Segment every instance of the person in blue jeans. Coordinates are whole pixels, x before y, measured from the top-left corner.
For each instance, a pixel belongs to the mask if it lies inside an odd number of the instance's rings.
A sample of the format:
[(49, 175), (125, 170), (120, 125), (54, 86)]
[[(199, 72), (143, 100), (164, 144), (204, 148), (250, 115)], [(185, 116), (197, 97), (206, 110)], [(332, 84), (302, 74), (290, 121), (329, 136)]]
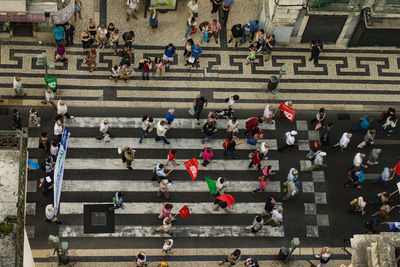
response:
[(362, 129), (364, 135), (367, 131), (371, 124), (372, 118), (369, 117), (369, 115), (364, 115), (363, 119), (361, 121), (358, 125), (354, 126), (351, 131), (354, 132), (358, 131), (358, 130)]
[(231, 154), (231, 158), (234, 159), (236, 158), (236, 146), (241, 144), (245, 142), (246, 140), (244, 139), (240, 141), (236, 142), (237, 139), (239, 139), (235, 136), (229, 136), (227, 140), (223, 143), (224, 151), (224, 156), (228, 156), (227, 155), (229, 151)]
[(196, 19), (195, 17), (192, 17), (188, 19), (186, 23), (187, 25), (187, 26), (184, 38), (182, 39), (184, 40), (189, 37), (190, 39), (191, 37), (190, 31), (191, 32), (193, 28), (195, 28), (197, 24)]
[(147, 114), (145, 114), (142, 119), (142, 128), (143, 130), (142, 135), (140, 139), (139, 143), (142, 143), (145, 137), (149, 132), (149, 128), (153, 126), (153, 119), (152, 117), (148, 117)]
[(125, 195), (124, 194), (123, 192), (116, 192), (115, 197), (113, 197), (113, 206), (109, 208), (112, 212), (113, 211), (117, 209), (121, 208), (123, 209), (124, 207), (123, 202), (123, 198), (121, 197)]
[(212, 136), (217, 132), (217, 130), (214, 123), (211, 123), (207, 122), (207, 124), (206, 122), (202, 128), (202, 132), (205, 134), (205, 138), (203, 138), (202, 142), (203, 144), (207, 141), (211, 140)]
[(370, 183), (375, 184), (381, 182), (385, 185), (384, 186), (388, 188), (389, 187), (387, 183), (389, 181), (393, 180), (394, 175), (393, 168), (385, 167), (380, 176)]

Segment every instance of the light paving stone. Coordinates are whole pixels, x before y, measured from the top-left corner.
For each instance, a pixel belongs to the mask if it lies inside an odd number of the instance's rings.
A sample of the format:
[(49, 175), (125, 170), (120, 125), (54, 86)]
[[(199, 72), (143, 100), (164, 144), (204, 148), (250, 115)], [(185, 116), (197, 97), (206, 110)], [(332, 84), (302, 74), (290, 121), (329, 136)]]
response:
[(296, 127), (297, 131), (306, 131), (308, 130), (308, 126), (307, 121), (303, 120), (296, 120)]
[(30, 193), (28, 192), (33, 192), (33, 193), (37, 191), (37, 181), (35, 180), (28, 180), (27, 183), (27, 192)]
[(301, 151), (309, 151), (310, 149), (310, 145), (308, 140), (298, 140), (298, 149)]
[(313, 193), (315, 194), (315, 203), (318, 204), (327, 204), (327, 202), (326, 193), (324, 192), (317, 192)]
[(313, 193), (314, 191), (314, 183), (312, 182), (302, 182), (302, 186), (304, 194), (305, 193)]
[(314, 182), (325, 182), (325, 176), (323, 171), (313, 171), (312, 173), (312, 177)]
[(36, 215), (36, 203), (26, 203), (25, 210), (26, 215)]
[(305, 215), (316, 215), (316, 205), (313, 203), (304, 203), (305, 211)]
[(320, 226), (329, 226), (329, 216), (326, 214), (317, 214), (317, 225)]
[(305, 248), (301, 247), (300, 249), (299, 247), (300, 255), (313, 255), (314, 253), (314, 252), (313, 248)]
[(308, 160), (300, 160), (300, 167), (301, 171), (305, 170), (305, 169), (310, 167), (311, 166), (311, 162)]
[(310, 130), (308, 132), (308, 137), (310, 141), (314, 140), (318, 140), (320, 139), (319, 132), (320, 131)]
[(307, 237), (319, 237), (318, 228), (318, 226), (308, 226), (310, 225), (306, 226), (306, 233)]

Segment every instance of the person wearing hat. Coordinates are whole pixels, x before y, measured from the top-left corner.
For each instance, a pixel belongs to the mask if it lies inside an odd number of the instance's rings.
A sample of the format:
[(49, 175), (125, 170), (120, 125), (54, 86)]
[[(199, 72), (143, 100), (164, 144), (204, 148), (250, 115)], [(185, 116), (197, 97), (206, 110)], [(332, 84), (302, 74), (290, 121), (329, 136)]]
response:
[(328, 263), (330, 259), (331, 253), (330, 249), (327, 247), (323, 247), (325, 248), (322, 248), (319, 255), (315, 255), (315, 258), (320, 260), (320, 262), (317, 266), (317, 267), (321, 267), (323, 263), (324, 264)]
[(169, 234), (172, 235), (172, 220), (166, 217), (166, 218), (163, 219), (163, 225), (159, 227), (158, 227), (154, 230), (157, 232), (164, 232)]
[(340, 145), (341, 151), (344, 151), (345, 147), (346, 149), (348, 145), (352, 136), (352, 134), (350, 133), (344, 132), (341, 138), (338, 143), (333, 146), (334, 147), (339, 147)]
[(283, 186), (288, 186), (289, 181), (290, 182), (293, 182), (297, 180), (298, 178), (298, 170), (294, 168), (291, 168), (289, 171), (287, 178), (287, 181), (283, 183)]
[(157, 197), (161, 197), (162, 195), (166, 200), (170, 199), (169, 191), (168, 187), (168, 183), (169, 183), (168, 179), (162, 179), (160, 183), (159, 188), (157, 195)]
[(97, 134), (96, 139), (100, 140), (104, 138), (107, 134), (110, 137), (112, 137), (110, 129), (109, 122), (107, 119), (105, 119), (101, 122), (98, 135)]
[(58, 224), (61, 224), (61, 222), (57, 219), (55, 209), (53, 205), (54, 204), (50, 204), (46, 206), (45, 210), (46, 222), (54, 222)]
[(369, 129), (366, 133), (364, 137), (362, 142), (356, 147), (360, 148), (364, 148), (367, 145), (372, 145), (376, 136), (376, 130), (374, 129)]
[(282, 152), (284, 150), (290, 147), (296, 146), (298, 144), (296, 143), (295, 142), (295, 136), (297, 135), (297, 131), (293, 130), (285, 133), (285, 144), (284, 146), (279, 148), (278, 151), (278, 152)]
[(46, 176), (44, 180), (43, 187), (44, 189), (43, 194), (46, 195), (51, 192), (53, 191), (54, 184), (50, 176)]
[(317, 151), (314, 156), (314, 160), (311, 166), (303, 170), (304, 172), (308, 172), (313, 171), (319, 168), (325, 167), (328, 165), (323, 163), (323, 157), (324, 157), (328, 154), (325, 152), (321, 151)]
[(368, 157), (367, 164), (370, 165), (374, 165), (378, 164), (378, 161), (377, 161), (381, 152), (382, 152), (382, 149), (380, 148), (373, 148), (370, 152)]

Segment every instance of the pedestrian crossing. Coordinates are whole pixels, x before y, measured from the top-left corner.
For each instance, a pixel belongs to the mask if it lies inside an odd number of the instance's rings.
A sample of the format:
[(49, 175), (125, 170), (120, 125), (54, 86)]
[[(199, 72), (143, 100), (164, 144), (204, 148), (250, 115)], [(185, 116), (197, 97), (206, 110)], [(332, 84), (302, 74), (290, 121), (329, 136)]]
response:
[[(166, 237), (166, 234), (153, 231), (162, 224), (158, 217), (165, 199), (156, 197), (160, 185), (151, 179), (156, 163), (166, 163), (169, 149), (174, 148), (180, 156), (175, 160), (179, 165), (174, 167), (170, 178), (172, 182), (169, 187), (170, 201), (174, 206), (173, 211), (177, 213), (182, 206), (188, 205), (191, 216), (187, 219), (179, 219), (171, 225), (175, 238), (213, 238), (233, 240), (243, 238), (284, 238), (284, 225), (273, 227), (267, 224), (257, 235), (244, 228), (251, 225), (255, 216), (264, 210), (267, 197), (281, 193), (280, 176), (271, 176), (266, 191), (252, 195), (251, 191), (259, 187), (258, 177), (261, 173), (254, 168), (249, 169), (248, 153), (256, 151), (257, 147), (244, 143), (236, 147), (240, 156), (232, 160), (230, 156), (224, 157), (222, 144), (225, 140), (226, 119), (218, 120), (217, 124), (221, 131), (215, 138), (205, 144), (201, 144), (201, 134), (196, 119), (176, 118), (173, 123), (175, 128), (167, 134), (170, 146), (154, 140), (155, 131), (149, 134), (142, 144), (138, 143), (141, 131), (141, 117), (108, 117), (111, 126), (118, 134), (108, 143), (90, 136), (87, 132), (96, 133), (103, 117), (82, 117), (74, 113), (75, 118), (65, 121), (71, 132), (65, 164), (65, 169), (58, 218), (64, 223), (58, 227), (58, 235), (69, 240), (84, 240), (88, 238), (145, 238), (154, 239)], [(115, 210), (112, 214), (115, 218), (115, 230), (111, 232), (86, 233), (85, 229), (88, 216), (85, 206), (112, 206), (112, 198), (118, 191), (123, 191), (125, 208)], [(38, 178), (44, 176), (44, 172), (40, 170), (36, 172), (29, 172), (28, 182), (27, 225), (31, 222), (43, 219), (45, 204), (52, 203), (51, 197), (43, 201), (38, 184)], [(227, 178), (229, 183), (224, 192), (231, 195), (236, 199), (228, 214), (222, 209), (213, 212), (213, 203), (215, 198), (210, 195), (205, 176), (215, 180), (220, 176)], [(214, 158), (206, 168), (200, 164), (198, 178), (193, 182), (182, 163), (195, 156), (201, 164), (199, 153), (205, 146), (214, 148)], [(136, 149), (135, 158), (132, 164), (132, 170), (128, 170), (122, 162), (117, 147), (128, 145)], [(28, 148), (35, 161), (41, 161), (38, 145), (40, 131), (32, 131), (28, 139)], [(279, 160), (271, 158), (261, 162), (271, 166), (273, 171), (279, 171)], [(277, 147), (277, 139), (262, 139), (270, 144), (270, 149), (275, 151)], [(275, 123), (269, 124), (260, 124), (261, 129), (268, 131), (275, 130)], [(244, 119), (239, 119), (241, 132), (244, 132)], [(39, 229), (33, 229), (34, 236), (38, 235)], [(186, 135), (181, 135), (180, 130), (189, 131)], [(276, 208), (282, 207), (282, 203), (277, 203)], [(53, 126), (49, 121), (49, 130)], [(158, 117), (155, 121), (162, 120)]]

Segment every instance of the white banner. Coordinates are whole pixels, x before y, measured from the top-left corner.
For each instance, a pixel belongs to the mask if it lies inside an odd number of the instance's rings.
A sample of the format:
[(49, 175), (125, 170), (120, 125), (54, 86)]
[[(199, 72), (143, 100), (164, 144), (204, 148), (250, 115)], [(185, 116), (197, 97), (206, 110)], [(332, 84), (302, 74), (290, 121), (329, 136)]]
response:
[(54, 182), (54, 200), (55, 214), (59, 213), (58, 212), (59, 205), (60, 201), (61, 191), (63, 179), (64, 169), (65, 160), (66, 156), (68, 139), (69, 139), (70, 133), (67, 127), (64, 127), (64, 133), (62, 136), (61, 142), (58, 155), (56, 161), (53, 180)]

